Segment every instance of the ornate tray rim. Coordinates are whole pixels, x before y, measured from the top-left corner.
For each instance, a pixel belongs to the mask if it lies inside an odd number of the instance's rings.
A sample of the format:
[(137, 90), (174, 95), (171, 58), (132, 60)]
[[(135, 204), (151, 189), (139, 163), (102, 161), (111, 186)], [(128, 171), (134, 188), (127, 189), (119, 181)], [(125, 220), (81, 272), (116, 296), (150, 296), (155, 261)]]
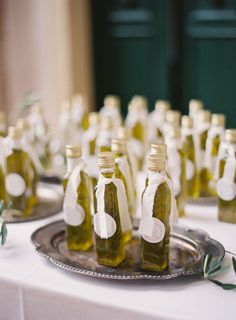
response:
[[(31, 237), (31, 241), (36, 248), (36, 252), (41, 256), (46, 258), (54, 264), (59, 267), (65, 270), (79, 274), (82, 274), (87, 276), (91, 276), (97, 278), (109, 279), (118, 280), (141, 280), (145, 279), (154, 280), (166, 280), (176, 278), (182, 276), (198, 275), (202, 272), (199, 270), (190, 270), (186, 271), (186, 270), (179, 272), (168, 274), (152, 274), (146, 273), (148, 274), (134, 275), (127, 275), (111, 274), (88, 270), (77, 267), (71, 266), (60, 261), (50, 255), (50, 252), (46, 253), (41, 251), (40, 246), (35, 239), (37, 234), (45, 228), (56, 224), (60, 225), (64, 220), (58, 220), (41, 227), (34, 231)], [(216, 240), (211, 238), (206, 232), (200, 229), (194, 229), (183, 226), (180, 226), (180, 228), (184, 228), (187, 230), (192, 230), (200, 233), (205, 236), (205, 241), (217, 247), (222, 253), (222, 255), (218, 255), (223, 259), (225, 255), (225, 248), (221, 243)], [(185, 237), (190, 241), (194, 242), (191, 238)], [(172, 234), (178, 234), (177, 232)]]

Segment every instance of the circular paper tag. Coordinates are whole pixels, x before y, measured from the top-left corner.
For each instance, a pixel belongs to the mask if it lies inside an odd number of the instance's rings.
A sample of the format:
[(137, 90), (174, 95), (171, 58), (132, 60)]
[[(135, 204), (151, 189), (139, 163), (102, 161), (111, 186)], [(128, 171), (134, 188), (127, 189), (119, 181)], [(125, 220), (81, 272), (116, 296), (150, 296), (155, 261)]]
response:
[[(116, 221), (108, 214), (104, 212), (103, 214), (99, 213), (96, 213), (94, 216), (94, 229), (97, 235), (98, 235), (102, 238), (108, 238), (112, 237), (115, 233), (117, 228), (116, 223)], [(101, 224), (104, 224), (104, 227), (103, 225), (106, 235), (102, 234), (102, 229)]]
[[(165, 226), (162, 221), (156, 218), (152, 217), (148, 217), (141, 220), (143, 220), (142, 222), (145, 226), (146, 222), (149, 227), (151, 223), (152, 225), (152, 234), (153, 235), (149, 236), (142, 234), (142, 238), (148, 242), (153, 243), (157, 243), (161, 242), (164, 238), (165, 234)], [(151, 218), (151, 222), (150, 220)]]
[(186, 178), (188, 181), (192, 179), (194, 175), (195, 171), (194, 165), (192, 161), (188, 159), (187, 158), (186, 165)]
[(218, 180), (217, 185), (217, 193), (220, 198), (226, 201), (230, 201), (234, 199), (236, 195), (236, 187), (235, 183), (222, 178)]
[(77, 204), (75, 205), (77, 206), (68, 206), (64, 208), (64, 218), (66, 223), (72, 226), (78, 226), (82, 224), (85, 218), (85, 212), (82, 206)]
[(11, 173), (7, 175), (5, 179), (5, 185), (7, 193), (11, 196), (17, 197), (22, 195), (24, 193), (26, 189), (26, 185), (24, 179), (19, 174), (15, 173)]

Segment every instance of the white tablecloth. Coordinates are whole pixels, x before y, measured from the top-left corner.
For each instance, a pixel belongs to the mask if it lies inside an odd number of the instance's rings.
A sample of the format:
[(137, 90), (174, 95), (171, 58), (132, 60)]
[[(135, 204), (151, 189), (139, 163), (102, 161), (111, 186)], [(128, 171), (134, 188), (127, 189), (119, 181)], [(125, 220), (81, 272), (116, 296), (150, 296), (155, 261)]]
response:
[[(9, 236), (6, 246), (0, 248), (0, 320), (59, 320), (92, 319), (113, 320), (120, 319), (124, 320), (173, 319), (177, 320), (209, 319), (220, 320), (224, 319), (231, 320), (236, 320), (236, 291), (226, 291), (208, 281), (197, 278), (182, 278), (166, 281), (117, 281), (97, 279), (75, 274), (59, 269), (44, 258), (36, 254), (30, 239), (31, 233), (39, 227), (63, 217), (61, 213), (54, 217), (34, 222), (8, 225)], [(227, 250), (236, 252), (236, 226), (216, 221), (216, 208), (187, 207), (187, 217), (180, 221), (191, 227), (204, 229), (214, 238), (221, 242)], [(236, 281), (232, 267), (221, 279), (227, 281)]]

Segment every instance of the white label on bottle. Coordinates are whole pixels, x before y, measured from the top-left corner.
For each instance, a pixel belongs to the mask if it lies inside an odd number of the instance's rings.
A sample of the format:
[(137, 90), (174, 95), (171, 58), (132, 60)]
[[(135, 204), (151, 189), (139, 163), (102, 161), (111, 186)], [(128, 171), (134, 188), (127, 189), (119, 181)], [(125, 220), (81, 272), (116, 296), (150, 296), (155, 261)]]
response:
[(152, 243), (157, 243), (161, 242), (164, 238), (165, 234), (165, 226), (162, 221), (156, 218), (152, 217), (147, 217), (143, 219), (142, 218), (140, 226), (140, 230), (148, 228), (151, 226), (152, 226), (152, 232), (151, 236), (148, 236), (144, 234), (142, 234), (142, 238), (146, 241)]
[(186, 164), (186, 177), (187, 181), (191, 180), (193, 177), (195, 172), (195, 168), (193, 162), (191, 160), (187, 159)]
[(102, 239), (101, 225), (106, 228), (106, 233), (107, 237), (105, 238), (109, 238), (112, 237), (115, 233), (117, 228), (116, 223), (116, 222), (109, 214), (105, 213), (96, 213), (94, 216), (94, 229), (97, 235), (99, 235)]
[(228, 201), (230, 201), (234, 199), (236, 195), (236, 184), (233, 182), (229, 180), (222, 178), (218, 180), (217, 185), (217, 193), (219, 197), (223, 200)]
[(85, 218), (85, 212), (82, 206), (78, 204), (75, 205), (77, 206), (65, 206), (64, 209), (64, 218), (66, 223), (72, 226), (78, 226), (82, 224)]
[(11, 173), (7, 175), (5, 179), (5, 185), (7, 193), (11, 196), (17, 197), (23, 195), (26, 189), (26, 185), (24, 179), (19, 174), (15, 173)]

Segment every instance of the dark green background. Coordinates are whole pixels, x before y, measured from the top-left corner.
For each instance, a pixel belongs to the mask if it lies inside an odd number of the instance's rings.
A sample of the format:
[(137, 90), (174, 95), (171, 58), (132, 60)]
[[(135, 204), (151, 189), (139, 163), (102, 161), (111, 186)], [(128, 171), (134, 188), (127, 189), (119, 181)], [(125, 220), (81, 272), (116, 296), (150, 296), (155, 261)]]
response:
[(201, 99), (212, 112), (222, 112), (227, 114), (227, 127), (236, 127), (236, 0), (230, 0), (114, 0), (92, 0), (93, 41), (95, 73), (96, 103), (98, 109), (102, 106), (103, 98), (106, 94), (117, 94), (121, 96), (123, 114), (127, 113), (127, 105), (132, 95), (139, 94), (147, 96), (149, 103), (149, 110), (153, 109), (155, 99), (169, 99), (175, 108), (186, 114), (188, 107), (188, 101), (192, 98)]

